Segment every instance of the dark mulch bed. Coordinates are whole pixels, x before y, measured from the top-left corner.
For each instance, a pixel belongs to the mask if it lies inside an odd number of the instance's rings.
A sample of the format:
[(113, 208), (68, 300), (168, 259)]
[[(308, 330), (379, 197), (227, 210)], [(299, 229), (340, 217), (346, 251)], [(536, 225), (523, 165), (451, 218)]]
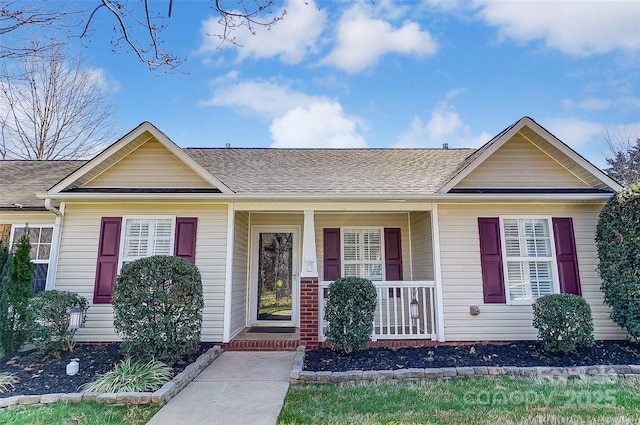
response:
[[(113, 369), (115, 365), (125, 358), (120, 352), (118, 343), (104, 343), (100, 344), (79, 344), (75, 347), (73, 352), (65, 352), (43, 355), (34, 350), (3, 357), (0, 361), (0, 372), (9, 372), (17, 376), (19, 382), (13, 388), (4, 393), (0, 393), (0, 398), (8, 397), (16, 395), (38, 395), (54, 393), (70, 393), (79, 391), (80, 386), (95, 379), (98, 374), (105, 373)], [(213, 347), (213, 343), (201, 343), (197, 352), (185, 358), (173, 367), (174, 375), (182, 371), (189, 364), (193, 362), (202, 354)], [(73, 358), (78, 359), (80, 368), (78, 374), (71, 376), (66, 376), (66, 366)]]
[(551, 353), (543, 351), (541, 343), (526, 341), (506, 344), (441, 345), (436, 347), (402, 348), (395, 349), (377, 348), (355, 351), (349, 354), (325, 348), (306, 351), (304, 370), (313, 371), (383, 370), (394, 370), (408, 368), (428, 368), (482, 366), (554, 366), (561, 367), (572, 366), (640, 364), (640, 344), (625, 341), (611, 342), (598, 342), (592, 347), (579, 349), (574, 353)]

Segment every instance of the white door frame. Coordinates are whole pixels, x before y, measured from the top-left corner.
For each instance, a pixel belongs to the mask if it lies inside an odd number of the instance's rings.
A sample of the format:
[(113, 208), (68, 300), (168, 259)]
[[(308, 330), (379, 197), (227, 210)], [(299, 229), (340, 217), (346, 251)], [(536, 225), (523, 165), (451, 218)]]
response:
[[(299, 291), (300, 278), (299, 274), (300, 270), (300, 226), (290, 225), (251, 225), (251, 234), (250, 285), (248, 304), (248, 315), (247, 320), (250, 325), (292, 325), (299, 326)], [(257, 316), (258, 290), (258, 246), (260, 233), (292, 233), (293, 237), (292, 246), (292, 310), (291, 321), (268, 321), (264, 320), (258, 321)]]

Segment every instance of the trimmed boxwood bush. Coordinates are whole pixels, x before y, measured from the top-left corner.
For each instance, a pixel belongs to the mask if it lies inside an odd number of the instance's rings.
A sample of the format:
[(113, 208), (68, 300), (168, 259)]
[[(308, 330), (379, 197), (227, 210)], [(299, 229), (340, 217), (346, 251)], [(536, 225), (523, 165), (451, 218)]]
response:
[(598, 271), (602, 281), (601, 287), (605, 303), (611, 307), (610, 315), (614, 322), (626, 330), (629, 337), (636, 340), (640, 340), (640, 184), (635, 184), (628, 187), (611, 197), (600, 213), (596, 231), (596, 241), (599, 260)]
[(373, 329), (373, 322), (377, 299), (376, 287), (367, 279), (352, 277), (338, 279), (329, 285), (328, 298), (325, 313), (325, 318), (328, 322), (326, 337), (327, 341), (336, 349), (349, 353), (356, 349), (365, 348), (370, 340)]
[(84, 298), (75, 293), (66, 291), (48, 290), (39, 293), (30, 300), (30, 305), (34, 319), (34, 325), (31, 337), (31, 342), (41, 351), (56, 351), (65, 350), (72, 351), (75, 345), (73, 338), (76, 330), (69, 330), (70, 318), (70, 313), (72, 308), (80, 308), (83, 312), (83, 321), (88, 307), (88, 301)]
[(196, 351), (199, 345), (201, 332), (203, 301), (201, 276), (196, 266), (181, 258), (168, 256), (153, 256), (134, 261), (123, 266), (115, 286), (112, 301), (114, 312), (114, 326), (123, 338), (122, 348), (128, 354), (142, 360), (159, 360), (172, 364), (183, 357)]
[(592, 316), (589, 304), (581, 297), (571, 294), (554, 294), (539, 298), (533, 304), (533, 311), (534, 315), (533, 326), (538, 329), (538, 338), (543, 344), (544, 350), (551, 351), (571, 352), (580, 346), (592, 346), (594, 342)]

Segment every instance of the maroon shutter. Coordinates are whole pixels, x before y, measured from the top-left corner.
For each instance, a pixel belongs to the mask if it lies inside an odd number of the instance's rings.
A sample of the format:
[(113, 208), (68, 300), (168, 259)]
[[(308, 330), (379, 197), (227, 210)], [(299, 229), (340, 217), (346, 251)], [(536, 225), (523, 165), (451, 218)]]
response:
[(555, 242), (556, 256), (560, 287), (561, 292), (581, 296), (581, 287), (579, 277), (577, 255), (573, 227), (572, 218), (568, 217), (558, 218), (554, 217), (552, 220)]
[(384, 228), (385, 263), (386, 281), (398, 281), (403, 280), (402, 265), (401, 233), (401, 228)]
[(94, 289), (94, 304), (101, 304), (110, 303), (117, 275), (119, 248), (122, 217), (103, 217), (101, 221), (96, 272), (96, 277)]
[(195, 265), (196, 245), (197, 217), (177, 217), (176, 220), (175, 240), (174, 249), (174, 255), (185, 259)]
[(323, 232), (324, 260), (324, 281), (333, 281), (341, 277), (340, 232), (340, 228), (325, 228)]
[(482, 277), (484, 298), (484, 303), (506, 303), (504, 276), (502, 257), (500, 233), (500, 225), (499, 218), (495, 217), (478, 217)]

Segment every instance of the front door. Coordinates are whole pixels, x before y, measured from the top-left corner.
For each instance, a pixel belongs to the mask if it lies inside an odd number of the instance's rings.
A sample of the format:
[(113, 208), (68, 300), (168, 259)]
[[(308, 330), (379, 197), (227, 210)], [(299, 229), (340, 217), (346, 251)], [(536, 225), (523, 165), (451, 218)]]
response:
[(298, 253), (298, 229), (287, 227), (279, 227), (253, 226), (253, 255), (252, 280), (253, 286), (251, 307), (252, 313), (251, 318), (252, 324), (287, 325), (296, 324), (298, 319), (297, 309), (298, 279), (299, 258)]

